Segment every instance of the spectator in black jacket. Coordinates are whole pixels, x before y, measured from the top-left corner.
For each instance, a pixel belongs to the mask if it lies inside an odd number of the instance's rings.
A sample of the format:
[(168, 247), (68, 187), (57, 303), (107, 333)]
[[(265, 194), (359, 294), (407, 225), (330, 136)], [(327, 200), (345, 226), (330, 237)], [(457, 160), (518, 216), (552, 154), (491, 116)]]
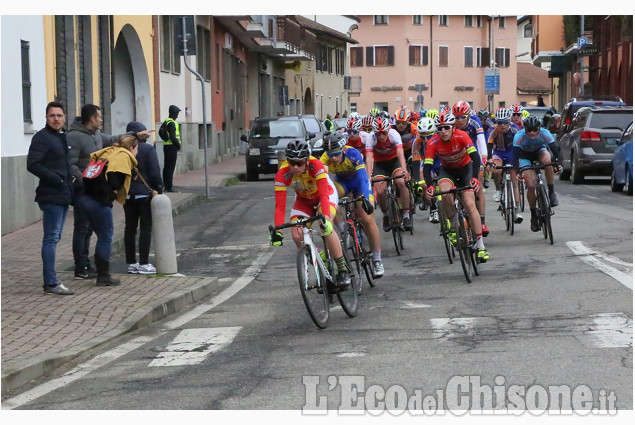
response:
[(46, 126), (33, 136), (27, 157), (27, 170), (40, 179), (36, 192), (35, 201), (43, 212), (43, 227), (44, 233), (41, 252), (43, 267), (44, 294), (73, 295), (73, 291), (67, 288), (58, 280), (55, 268), (56, 246), (62, 235), (63, 227), (69, 207), (73, 202), (73, 178), (70, 167), (69, 158), (69, 149), (63, 129), (65, 122), (65, 116), (62, 104), (55, 102), (50, 102), (46, 109)]
[[(126, 261), (128, 265), (128, 273), (155, 274), (157, 269), (148, 261), (151, 241), (152, 227), (151, 202), (151, 190), (163, 193), (163, 186), (157, 153), (155, 147), (147, 143), (143, 139), (139, 139), (139, 145), (136, 158), (138, 163), (136, 176), (133, 176), (128, 197), (124, 205), (125, 219), (125, 226), (124, 237)], [(126, 132), (141, 132), (146, 131), (145, 125), (139, 122), (134, 121), (127, 124)], [(137, 226), (139, 226), (139, 262), (136, 261), (136, 238)]]

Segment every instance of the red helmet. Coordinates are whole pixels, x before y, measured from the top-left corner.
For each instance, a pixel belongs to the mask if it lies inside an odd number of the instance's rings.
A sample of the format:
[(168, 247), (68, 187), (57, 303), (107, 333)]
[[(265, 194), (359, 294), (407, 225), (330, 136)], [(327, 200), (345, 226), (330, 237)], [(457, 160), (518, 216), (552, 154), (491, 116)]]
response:
[(522, 114), (522, 113), (524, 109), (521, 105), (517, 104), (513, 104), (509, 109), (510, 110), (512, 114)]
[(388, 119), (386, 119), (379, 117), (373, 122), (372, 126), (373, 132), (376, 132), (387, 131), (391, 128), (390, 123)]
[(439, 114), (434, 120), (434, 123), (436, 127), (442, 126), (444, 125), (448, 125), (452, 126), (455, 122), (455, 117), (452, 113), (452, 112), (448, 110), (445, 110)]
[(452, 107), (452, 111), (453, 115), (457, 116), (458, 115), (468, 115), (468, 117), (471, 113), (471, 107), (468, 102), (463, 101), (459, 101)]
[(369, 115), (364, 116), (361, 121), (361, 126), (364, 128), (372, 128), (375, 120), (375, 118), (374, 116), (369, 114)]
[(412, 112), (411, 115), (411, 122), (414, 122), (420, 120), (421, 117), (419, 112)]
[(360, 130), (362, 126), (362, 122), (358, 115), (355, 117), (351, 117), (348, 121), (347, 125), (347, 129), (352, 130)]

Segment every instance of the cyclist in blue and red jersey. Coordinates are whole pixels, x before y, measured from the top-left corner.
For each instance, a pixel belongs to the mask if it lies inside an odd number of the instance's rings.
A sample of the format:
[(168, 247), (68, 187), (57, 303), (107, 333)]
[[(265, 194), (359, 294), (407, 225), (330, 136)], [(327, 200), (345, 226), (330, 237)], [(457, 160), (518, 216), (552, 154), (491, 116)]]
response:
[[(372, 179), (378, 179), (384, 177), (393, 177), (403, 174), (405, 178), (394, 181), (399, 191), (399, 201), (403, 211), (403, 226), (405, 230), (410, 230), (412, 225), (410, 211), (410, 194), (405, 182), (410, 179), (406, 164), (401, 138), (396, 130), (392, 129), (388, 121), (383, 118), (378, 118), (373, 123), (373, 135), (366, 147), (366, 167), (371, 170)], [(386, 233), (391, 230), (389, 218), (386, 214), (387, 208), (385, 192), (386, 192), (386, 181), (375, 184), (377, 200), (381, 210), (384, 214), (383, 221), (383, 228)]]
[[(285, 149), (286, 159), (281, 165), (274, 180), (275, 196), (275, 210), (274, 219), (275, 227), (283, 224), (285, 220), (287, 193), (287, 187), (293, 188), (297, 194), (290, 215), (290, 221), (296, 220), (300, 217), (310, 217), (320, 212), (326, 217), (324, 228), (325, 244), (335, 260), (337, 267), (336, 283), (339, 289), (345, 290), (350, 286), (351, 280), (337, 232), (334, 232), (332, 223), (337, 210), (338, 200), (337, 190), (328, 175), (323, 163), (318, 159), (310, 155), (309, 145), (303, 140), (292, 140)], [(302, 244), (303, 234), (301, 228), (294, 227), (290, 230), (294, 241), (298, 247)], [(283, 236), (281, 232), (273, 232), (269, 242), (274, 246), (282, 244)]]
[[(555, 163), (559, 163), (559, 149), (551, 133), (542, 127), (540, 121), (537, 117), (531, 115), (523, 122), (524, 128), (515, 135), (513, 143), (514, 149), (514, 165), (517, 171), (520, 167), (531, 166), (534, 161), (543, 164), (548, 164), (552, 162), (552, 152), (556, 159)], [(536, 197), (535, 193), (536, 185), (535, 170), (526, 170), (522, 173), (522, 177), (527, 187), (527, 198), (531, 213), (531, 230), (535, 232), (540, 230), (539, 222), (536, 212)], [(554, 167), (546, 167), (545, 174), (551, 207), (556, 207), (559, 203), (554, 190)], [(555, 169), (558, 174), (561, 170), (561, 166), (558, 165)]]
[[(368, 235), (370, 245), (373, 257), (374, 276), (381, 277), (384, 273), (384, 268), (381, 259), (381, 248), (379, 231), (373, 215), (374, 196), (362, 156), (358, 150), (348, 145), (346, 134), (337, 133), (326, 136), (325, 141), (325, 151), (319, 160), (326, 165), (328, 172), (334, 175), (333, 181), (340, 198), (352, 194), (353, 199), (363, 195), (366, 200), (362, 205), (358, 205), (356, 212)], [(342, 230), (346, 222), (337, 215), (336, 220)]]
[[(456, 119), (455, 128), (466, 132), (469, 136), (482, 160), (480, 164), (476, 164), (478, 167), (478, 177), (480, 185), (483, 186), (484, 174), (484, 164), (487, 160), (487, 147), (484, 135), (483, 129), (477, 121), (470, 117), (472, 110), (468, 102), (458, 101), (452, 108), (452, 112)], [(481, 217), (482, 231), (484, 237), (488, 236), (489, 231), (485, 223), (485, 213), (486, 205), (484, 196), (480, 196), (477, 200), (477, 206)]]
[[(454, 187), (461, 187), (469, 184), (472, 188), (463, 192), (463, 198), (475, 239), (477, 251), (477, 257), (480, 262), (486, 262), (491, 255), (486, 251), (483, 241), (482, 227), (475, 201), (475, 192), (478, 193), (481, 189), (478, 177), (480, 158), (468, 134), (461, 130), (454, 128), (455, 118), (451, 111), (443, 111), (434, 121), (438, 132), (427, 144), (424, 163), (424, 178), (428, 185), (426, 196), (428, 200), (432, 200), (435, 191), (432, 183), (432, 167), (436, 154), (441, 160), (438, 184), (441, 191), (446, 191)], [(442, 204), (445, 215), (449, 220), (453, 230), (450, 236), (456, 242), (456, 234), (457, 220), (454, 208), (453, 196), (444, 194)]]

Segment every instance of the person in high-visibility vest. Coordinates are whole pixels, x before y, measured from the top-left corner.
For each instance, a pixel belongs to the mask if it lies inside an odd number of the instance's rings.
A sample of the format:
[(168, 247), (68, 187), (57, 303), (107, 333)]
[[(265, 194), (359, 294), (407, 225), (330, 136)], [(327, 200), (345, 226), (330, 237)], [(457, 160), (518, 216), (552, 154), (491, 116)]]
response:
[(329, 114), (327, 114), (327, 118), (324, 120), (324, 124), (327, 131), (334, 131), (334, 125), (331, 119), (331, 115)]
[(177, 153), (181, 147), (180, 127), (176, 120), (180, 111), (182, 110), (175, 105), (169, 105), (169, 117), (164, 122), (167, 129), (168, 139), (163, 141), (164, 160), (163, 177), (165, 192), (174, 192), (173, 185), (173, 176), (176, 165), (177, 157)]

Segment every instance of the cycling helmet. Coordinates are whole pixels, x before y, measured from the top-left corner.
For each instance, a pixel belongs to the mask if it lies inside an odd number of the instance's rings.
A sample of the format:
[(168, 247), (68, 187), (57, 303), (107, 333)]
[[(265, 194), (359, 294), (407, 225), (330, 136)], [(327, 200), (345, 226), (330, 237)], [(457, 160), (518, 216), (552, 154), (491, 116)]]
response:
[(528, 116), (523, 122), (523, 127), (526, 129), (534, 129), (538, 128), (538, 130), (541, 126), (541, 123), (539, 119), (535, 116), (533, 115)]
[(417, 130), (420, 135), (425, 134), (427, 134), (436, 132), (436, 128), (434, 120), (428, 117), (424, 117), (418, 122), (417, 126)]
[(521, 105), (517, 104), (513, 104), (509, 109), (510, 110), (512, 114), (522, 114), (522, 113), (524, 109)]
[(347, 133), (337, 132), (332, 133), (325, 137), (325, 148), (327, 152), (330, 152), (340, 150), (347, 144)]
[(362, 126), (362, 121), (359, 116), (355, 117), (351, 117), (348, 121), (347, 125), (347, 129), (352, 130), (360, 130)]
[(288, 143), (285, 152), (287, 159), (297, 160), (308, 159), (310, 155), (310, 149), (308, 143), (304, 141), (300, 140), (293, 140)]
[(488, 110), (486, 109), (480, 109), (477, 114), (479, 117), (480, 118), (484, 118), (486, 119), (490, 117), (490, 114)]
[(530, 114), (529, 111), (525, 110), (523, 110), (521, 115), (523, 119), (528, 118)]
[(383, 118), (388, 119), (390, 119), (390, 114), (386, 111), (381, 111), (379, 115), (380, 116)]
[(380, 117), (375, 120), (374, 121), (372, 125), (373, 132), (388, 131), (390, 128), (390, 124), (389, 120)]
[(509, 121), (511, 118), (511, 112), (509, 109), (501, 108), (496, 111), (495, 118), (497, 120), (504, 120)]
[(363, 117), (361, 121), (361, 126), (366, 128), (371, 127), (372, 127), (375, 120), (374, 116), (372, 115), (367, 115)]
[(360, 116), (361, 115), (357, 112), (351, 112), (349, 116), (349, 118), (359, 118)]
[(409, 109), (405, 107), (403, 107), (396, 110), (395, 115), (395, 120), (398, 121), (409, 121), (411, 117), (411, 113)]
[(421, 114), (418, 112), (412, 112), (411, 115), (410, 121), (413, 122), (419, 121), (421, 117)]
[(470, 104), (464, 101), (459, 101), (452, 107), (452, 111), (453, 115), (465, 115), (469, 116), (471, 113), (471, 109)]
[(425, 116), (434, 120), (439, 114), (439, 111), (436, 109), (429, 109), (425, 114)]
[(378, 108), (374, 107), (375, 108), (371, 108), (369, 114), (374, 117), (377, 117), (379, 115), (380, 111), (379, 112)]
[(439, 114), (434, 120), (434, 123), (436, 127), (438, 127), (444, 125), (454, 125), (455, 121), (455, 117), (449, 109), (448, 111), (444, 111)]

